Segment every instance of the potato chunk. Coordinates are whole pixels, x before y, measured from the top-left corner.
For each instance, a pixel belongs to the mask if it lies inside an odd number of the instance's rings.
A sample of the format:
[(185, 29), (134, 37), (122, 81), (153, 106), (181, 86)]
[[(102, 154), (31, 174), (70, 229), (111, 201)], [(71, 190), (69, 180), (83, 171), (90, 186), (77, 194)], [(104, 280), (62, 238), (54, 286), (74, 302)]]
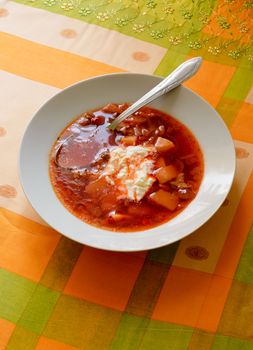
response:
[(101, 177), (91, 182), (85, 187), (85, 191), (88, 195), (93, 196), (97, 196), (103, 194), (103, 192), (107, 185), (108, 185), (106, 181), (105, 177)]
[(167, 152), (175, 148), (175, 146), (173, 142), (169, 140), (162, 137), (158, 137), (158, 138), (155, 144), (155, 147), (159, 153), (162, 153)]
[(121, 139), (121, 144), (122, 142), (125, 146), (136, 145), (137, 139), (137, 137), (135, 136), (126, 136)]
[(120, 222), (132, 219), (130, 215), (118, 213), (114, 211), (113, 211), (109, 213), (109, 218), (110, 220), (114, 220), (116, 222)]
[(179, 200), (177, 195), (173, 193), (168, 192), (163, 190), (159, 190), (156, 192), (154, 192), (150, 194), (149, 198), (157, 204), (162, 206), (172, 211), (174, 211), (176, 208), (178, 204)]
[(164, 167), (159, 168), (155, 174), (156, 177), (161, 184), (165, 183), (177, 177), (179, 173), (179, 172), (175, 166), (173, 165), (169, 165)]

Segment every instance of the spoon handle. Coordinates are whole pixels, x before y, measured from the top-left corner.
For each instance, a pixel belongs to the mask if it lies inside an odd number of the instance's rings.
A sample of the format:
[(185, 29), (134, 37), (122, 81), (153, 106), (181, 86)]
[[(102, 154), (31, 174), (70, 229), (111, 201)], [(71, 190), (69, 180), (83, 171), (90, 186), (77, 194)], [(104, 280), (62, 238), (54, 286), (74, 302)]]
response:
[(192, 77), (198, 70), (202, 62), (202, 57), (195, 57), (184, 62), (178, 67), (167, 77), (133, 104), (122, 113), (110, 124), (109, 128), (113, 130), (117, 127), (117, 125), (139, 109), (152, 101), (175, 88), (185, 81)]

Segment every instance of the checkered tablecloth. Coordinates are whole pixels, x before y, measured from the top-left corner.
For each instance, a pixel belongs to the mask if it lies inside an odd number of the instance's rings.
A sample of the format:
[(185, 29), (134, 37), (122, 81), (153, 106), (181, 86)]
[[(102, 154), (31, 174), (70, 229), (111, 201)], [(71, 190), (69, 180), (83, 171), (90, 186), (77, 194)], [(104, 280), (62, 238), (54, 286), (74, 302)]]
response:
[[(0, 349), (17, 350), (204, 350), (253, 350), (253, 232), (251, 228), (253, 215), (253, 57), (252, 36), (253, 0), (91, 0), (22, 0), (12, 1), (0, 0), (0, 266)], [(235, 143), (237, 158), (237, 168), (233, 186), (223, 205), (210, 221), (194, 233), (181, 241), (163, 248), (144, 252), (127, 254), (96, 250), (69, 240), (45, 225), (26, 200), (19, 182), (17, 165), (19, 146), (25, 127), (38, 107), (61, 89), (82, 79), (112, 72), (127, 71), (149, 73), (165, 76), (181, 62), (195, 55), (203, 56), (204, 62), (198, 74), (185, 84), (206, 99), (221, 115), (230, 130)]]

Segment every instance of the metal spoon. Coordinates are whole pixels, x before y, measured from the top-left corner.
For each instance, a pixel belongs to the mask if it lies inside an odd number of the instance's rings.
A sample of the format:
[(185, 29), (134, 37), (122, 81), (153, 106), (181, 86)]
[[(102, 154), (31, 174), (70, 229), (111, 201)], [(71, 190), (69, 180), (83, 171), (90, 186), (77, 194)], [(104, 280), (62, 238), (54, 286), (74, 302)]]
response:
[(196, 57), (191, 59), (184, 62), (178, 67), (167, 77), (133, 104), (117, 117), (109, 126), (110, 129), (113, 130), (124, 120), (142, 107), (151, 102), (155, 99), (174, 89), (182, 83), (192, 77), (198, 70), (201, 65), (202, 61), (202, 57)]

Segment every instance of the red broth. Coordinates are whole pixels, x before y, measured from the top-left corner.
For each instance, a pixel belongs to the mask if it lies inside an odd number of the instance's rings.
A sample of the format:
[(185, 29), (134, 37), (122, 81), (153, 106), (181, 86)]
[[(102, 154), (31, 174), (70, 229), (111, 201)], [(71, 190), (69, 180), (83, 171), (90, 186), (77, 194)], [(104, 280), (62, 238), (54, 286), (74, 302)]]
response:
[[(60, 134), (52, 149), (50, 156), (50, 176), (55, 193), (64, 206), (73, 214), (82, 220), (92, 225), (102, 228), (115, 231), (138, 231), (148, 229), (166, 222), (180, 213), (193, 200), (197, 193), (203, 176), (204, 165), (202, 152), (196, 139), (189, 129), (180, 122), (167, 114), (150, 107), (144, 107), (119, 125), (115, 131), (108, 130), (108, 126), (129, 104), (110, 104), (102, 108), (81, 115), (67, 126)], [(153, 168), (149, 176), (154, 181), (141, 200), (129, 199), (126, 194), (122, 194), (118, 180), (112, 184), (103, 174), (107, 168), (113, 150), (117, 147), (124, 149), (130, 146), (143, 146), (154, 151), (147, 157), (153, 161)]]

